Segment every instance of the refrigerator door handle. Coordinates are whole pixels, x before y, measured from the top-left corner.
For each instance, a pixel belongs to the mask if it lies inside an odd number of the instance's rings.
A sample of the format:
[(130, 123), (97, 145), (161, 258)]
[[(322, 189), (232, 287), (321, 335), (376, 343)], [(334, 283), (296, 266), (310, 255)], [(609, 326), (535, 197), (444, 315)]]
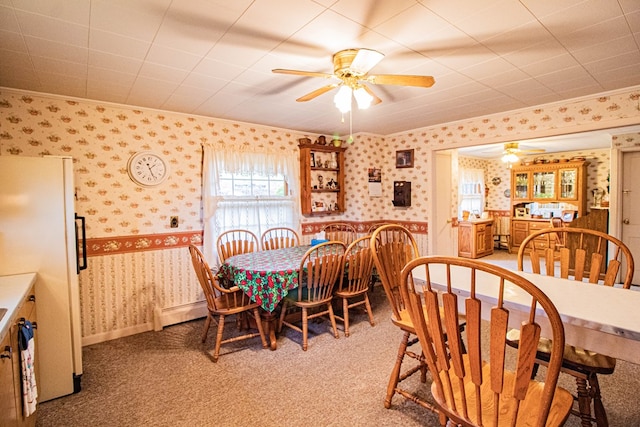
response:
[[(76, 224), (76, 243), (77, 273), (87, 268), (87, 257), (86, 238), (85, 217), (80, 215), (75, 214)], [(79, 235), (78, 231), (78, 225), (77, 221), (80, 221), (81, 227), (81, 236)], [(82, 264), (80, 261), (82, 257)]]

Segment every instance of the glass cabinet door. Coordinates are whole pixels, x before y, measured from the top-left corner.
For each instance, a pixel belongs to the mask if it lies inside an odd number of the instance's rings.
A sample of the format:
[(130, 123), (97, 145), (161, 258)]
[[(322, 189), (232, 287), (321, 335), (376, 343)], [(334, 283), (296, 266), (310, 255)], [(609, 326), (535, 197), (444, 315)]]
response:
[(577, 176), (578, 172), (577, 169), (565, 169), (560, 171), (560, 193), (559, 197), (562, 199), (568, 199), (575, 200), (577, 197)]
[(516, 199), (528, 199), (529, 174), (529, 172), (516, 172), (514, 175), (515, 184), (513, 189), (514, 193), (512, 197)]
[(533, 181), (533, 199), (551, 199), (555, 197), (555, 171), (544, 171), (542, 172), (534, 172), (532, 177)]

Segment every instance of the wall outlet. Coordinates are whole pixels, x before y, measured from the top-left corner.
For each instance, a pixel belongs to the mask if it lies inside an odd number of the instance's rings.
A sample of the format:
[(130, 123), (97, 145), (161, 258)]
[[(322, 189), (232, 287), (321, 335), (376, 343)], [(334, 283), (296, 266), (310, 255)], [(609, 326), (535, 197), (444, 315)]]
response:
[(179, 221), (178, 216), (171, 216), (170, 219), (170, 228), (178, 228), (179, 224)]

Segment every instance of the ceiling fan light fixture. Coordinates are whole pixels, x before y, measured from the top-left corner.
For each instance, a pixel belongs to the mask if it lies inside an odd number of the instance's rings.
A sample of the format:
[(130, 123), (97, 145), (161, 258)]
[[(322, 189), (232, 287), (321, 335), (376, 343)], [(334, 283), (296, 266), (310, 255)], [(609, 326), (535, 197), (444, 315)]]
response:
[(502, 162), (512, 164), (510, 163), (515, 163), (519, 160), (518, 156), (514, 153), (511, 152), (504, 155), (501, 157)]
[(340, 111), (341, 113), (345, 113), (351, 111), (352, 95), (352, 89), (348, 86), (342, 85), (334, 97), (334, 102), (336, 106)]
[(366, 109), (370, 107), (372, 102), (374, 98), (362, 87), (359, 87), (353, 91), (353, 95), (357, 102), (359, 109)]

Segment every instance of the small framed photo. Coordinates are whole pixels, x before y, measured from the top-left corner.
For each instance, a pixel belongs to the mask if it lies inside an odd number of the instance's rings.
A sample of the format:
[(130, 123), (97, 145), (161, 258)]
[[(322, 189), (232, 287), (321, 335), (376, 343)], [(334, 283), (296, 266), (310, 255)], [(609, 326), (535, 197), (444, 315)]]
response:
[(311, 154), (310, 152), (310, 167), (312, 167), (312, 168), (316, 166), (315, 155), (316, 154), (312, 152)]
[(414, 165), (414, 149), (409, 149), (411, 150), (406, 150), (396, 151), (396, 168), (412, 168)]

